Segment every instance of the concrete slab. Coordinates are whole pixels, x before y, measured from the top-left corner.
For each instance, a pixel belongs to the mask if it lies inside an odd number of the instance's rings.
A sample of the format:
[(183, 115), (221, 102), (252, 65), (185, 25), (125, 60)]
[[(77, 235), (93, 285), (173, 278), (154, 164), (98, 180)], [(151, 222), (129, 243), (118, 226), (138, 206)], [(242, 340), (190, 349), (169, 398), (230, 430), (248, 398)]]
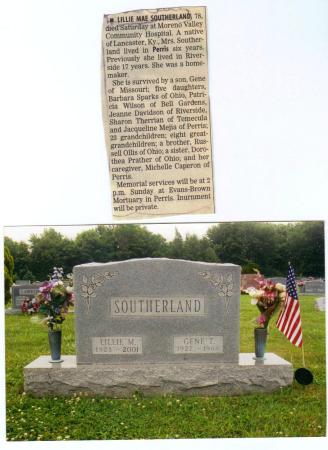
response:
[(137, 391), (147, 396), (171, 394), (207, 396), (227, 396), (271, 392), (291, 384), (293, 379), (293, 368), (291, 364), (274, 353), (267, 353), (263, 361), (254, 360), (254, 354), (250, 353), (239, 354), (239, 363), (177, 363), (173, 364), (165, 363), (149, 364), (145, 363), (139, 364), (107, 364), (77, 365), (75, 355), (63, 355), (63, 363), (49, 363), (50, 356), (41, 356), (24, 368), (25, 392), (40, 397), (46, 395), (65, 395), (82, 394), (91, 396), (98, 395), (121, 398), (131, 397)]

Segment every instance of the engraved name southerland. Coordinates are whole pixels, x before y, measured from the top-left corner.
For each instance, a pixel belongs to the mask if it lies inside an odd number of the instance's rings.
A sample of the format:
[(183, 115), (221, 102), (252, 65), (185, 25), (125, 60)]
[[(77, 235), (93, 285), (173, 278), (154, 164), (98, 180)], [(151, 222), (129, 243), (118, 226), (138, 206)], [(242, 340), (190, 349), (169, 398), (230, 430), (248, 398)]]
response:
[(200, 297), (164, 297), (149, 298), (139, 297), (126, 297), (122, 298), (112, 298), (110, 304), (110, 310), (111, 316), (180, 316), (201, 315), (205, 315), (205, 303), (204, 298)]

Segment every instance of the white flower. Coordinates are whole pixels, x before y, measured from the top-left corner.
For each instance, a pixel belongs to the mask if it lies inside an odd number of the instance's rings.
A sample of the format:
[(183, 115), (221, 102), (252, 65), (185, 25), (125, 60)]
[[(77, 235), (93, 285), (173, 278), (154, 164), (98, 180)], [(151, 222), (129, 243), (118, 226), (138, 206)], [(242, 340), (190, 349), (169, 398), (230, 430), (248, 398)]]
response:
[(70, 294), (71, 293), (73, 293), (73, 287), (71, 286), (67, 286), (66, 288), (66, 292)]
[(250, 294), (251, 296), (252, 297), (256, 299), (258, 299), (263, 296), (264, 292), (263, 290), (255, 290)]
[(286, 286), (280, 283), (278, 283), (275, 285), (275, 289), (276, 288), (278, 292), (282, 292), (286, 291)]
[(264, 292), (263, 290), (259, 290), (254, 288), (255, 287), (251, 287), (247, 289), (244, 291), (252, 297), (256, 299), (258, 299), (263, 296)]
[(252, 296), (251, 303), (252, 305), (256, 305), (258, 301), (259, 300), (255, 298), (253, 297)]
[(254, 287), (250, 287), (244, 290), (247, 294), (252, 295), (252, 293), (256, 291), (256, 289)]

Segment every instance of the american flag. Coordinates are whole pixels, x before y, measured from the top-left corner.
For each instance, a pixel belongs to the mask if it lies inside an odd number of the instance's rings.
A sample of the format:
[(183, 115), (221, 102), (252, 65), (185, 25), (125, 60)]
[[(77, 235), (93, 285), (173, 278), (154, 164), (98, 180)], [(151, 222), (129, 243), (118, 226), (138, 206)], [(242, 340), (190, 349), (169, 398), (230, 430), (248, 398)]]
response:
[(287, 280), (286, 281), (286, 293), (285, 306), (283, 310), (281, 311), (276, 324), (278, 328), (287, 338), (291, 343), (297, 347), (302, 347), (302, 329), (301, 324), (300, 305), (298, 299), (295, 276), (294, 270), (290, 264), (289, 264)]

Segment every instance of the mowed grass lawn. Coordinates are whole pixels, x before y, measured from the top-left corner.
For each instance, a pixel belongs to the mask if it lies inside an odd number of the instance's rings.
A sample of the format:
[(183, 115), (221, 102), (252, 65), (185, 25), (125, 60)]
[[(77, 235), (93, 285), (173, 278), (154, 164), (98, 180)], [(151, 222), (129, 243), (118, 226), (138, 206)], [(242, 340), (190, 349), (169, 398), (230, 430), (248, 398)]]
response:
[[(314, 307), (315, 297), (304, 296), (300, 298), (302, 315), (304, 344), (306, 365), (314, 374), (314, 383), (308, 386), (303, 386), (294, 381), (292, 386), (270, 394), (214, 398), (173, 396), (144, 398), (137, 393), (132, 399), (114, 399), (98, 397), (48, 397), (37, 399), (25, 394), (23, 390), (23, 367), (42, 354), (49, 354), (46, 330), (39, 325), (31, 323), (29, 316), (6, 316), (7, 439), (12, 441), (23, 440), (53, 440), (124, 439), (254, 437), (322, 436), (326, 434), (325, 357), (325, 313), (316, 311)], [(240, 320), (240, 352), (253, 352), (253, 319), (257, 314), (257, 308), (251, 305), (249, 296), (242, 296)], [(274, 352), (293, 363), (295, 369), (302, 366), (302, 353), (287, 341), (272, 324), (267, 347), (267, 352)], [(75, 354), (73, 314), (70, 314), (63, 327), (63, 354)]]

